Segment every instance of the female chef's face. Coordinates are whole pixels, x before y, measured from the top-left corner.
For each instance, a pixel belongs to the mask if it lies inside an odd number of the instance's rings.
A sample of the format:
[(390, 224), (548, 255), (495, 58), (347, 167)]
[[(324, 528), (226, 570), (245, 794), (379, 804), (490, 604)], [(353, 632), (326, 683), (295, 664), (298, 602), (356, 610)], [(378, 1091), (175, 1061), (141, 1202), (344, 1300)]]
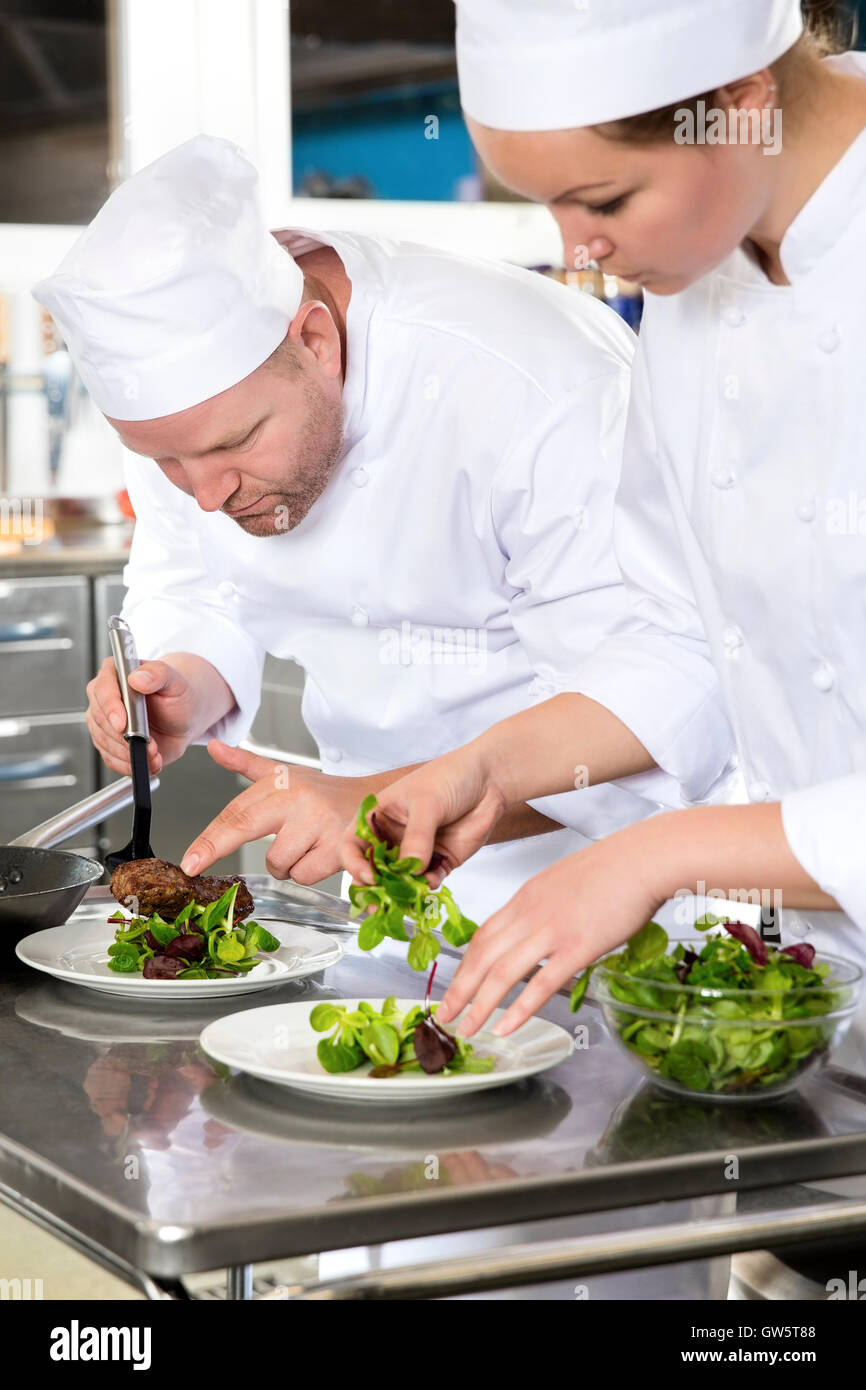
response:
[(202, 511), (223, 511), (249, 534), (264, 537), (293, 529), (305, 517), (326, 486), (336, 468), (342, 445), (341, 358), (339, 333), (324, 305), (303, 305), (284, 343), (268, 361), (238, 384), (199, 405), (158, 419), (137, 422), (110, 420), (125, 445), (134, 452), (154, 459), (168, 480), (196, 501)]
[(524, 196), (547, 205), (561, 229), (567, 267), (594, 259), (605, 272), (638, 282), (656, 295), (677, 293), (720, 263), (745, 239), (767, 204), (771, 160), (758, 145), (678, 145), (672, 140), (652, 145), (605, 138), (592, 128), (545, 132), (498, 132), (468, 120), (471, 136), (483, 160), (506, 185)]

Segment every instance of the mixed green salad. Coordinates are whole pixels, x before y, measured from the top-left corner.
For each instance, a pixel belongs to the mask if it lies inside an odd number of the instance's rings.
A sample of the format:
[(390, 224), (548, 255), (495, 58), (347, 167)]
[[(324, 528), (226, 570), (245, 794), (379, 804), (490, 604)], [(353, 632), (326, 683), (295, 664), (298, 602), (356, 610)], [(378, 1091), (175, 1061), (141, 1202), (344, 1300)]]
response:
[(431, 1006), (429, 997), (435, 965), (428, 984), (426, 1001), (402, 1013), (393, 996), (385, 999), (379, 1009), (363, 1000), (353, 1009), (326, 1002), (317, 1005), (310, 1014), (310, 1024), (316, 1032), (331, 1032), (317, 1043), (317, 1057), (328, 1073), (349, 1073), (368, 1062), (373, 1064), (369, 1076), (378, 1080), (405, 1073), (421, 1072), (446, 1076), (493, 1071), (496, 1058), (476, 1056), (472, 1044), (448, 1033), (435, 1022), (435, 1005)]
[[(423, 876), (424, 866), (417, 857), (400, 858), (398, 846), (391, 846), (379, 835), (374, 810), (377, 804), (376, 795), (370, 794), (360, 805), (355, 833), (366, 842), (366, 852), (377, 881), (372, 886), (352, 885), (349, 890), (352, 917), (369, 912), (360, 927), (358, 941), (361, 950), (374, 950), (386, 937), (409, 942), (408, 963), (416, 971), (425, 971), (439, 953), (440, 943), (436, 930), (453, 946), (460, 947), (468, 943), (478, 926), (462, 914), (448, 888), (443, 885), (435, 892)], [(415, 925), (411, 939), (403, 922), (407, 917)], [(444, 911), (445, 920), (439, 923)]]
[(234, 882), (216, 901), (203, 905), (191, 902), (181, 909), (174, 921), (166, 921), (157, 913), (129, 918), (119, 909), (107, 920), (116, 925), (115, 940), (108, 948), (109, 968), (120, 973), (140, 973), (147, 979), (217, 979), (247, 974), (260, 962), (259, 951), (270, 952), (279, 949), (280, 941), (254, 920), (234, 923), (234, 906), (239, 884)]
[[(668, 952), (669, 938), (660, 924), (649, 922), (623, 949), (588, 968), (576, 983), (570, 1000), (573, 1012), (581, 1006), (594, 970), (602, 971), (601, 1000), (609, 1007), (621, 1041), (661, 1078), (687, 1090), (725, 1094), (749, 1091), (766, 1092), (812, 1062), (831, 1040), (837, 1022), (824, 1018), (848, 1003), (847, 992), (830, 978), (830, 964), (816, 961), (814, 948), (804, 943), (780, 949), (766, 943), (751, 926), (707, 915), (694, 924), (698, 932), (722, 925), (726, 932), (711, 936), (698, 952), (680, 941)], [(629, 1009), (616, 1009), (618, 1001)]]

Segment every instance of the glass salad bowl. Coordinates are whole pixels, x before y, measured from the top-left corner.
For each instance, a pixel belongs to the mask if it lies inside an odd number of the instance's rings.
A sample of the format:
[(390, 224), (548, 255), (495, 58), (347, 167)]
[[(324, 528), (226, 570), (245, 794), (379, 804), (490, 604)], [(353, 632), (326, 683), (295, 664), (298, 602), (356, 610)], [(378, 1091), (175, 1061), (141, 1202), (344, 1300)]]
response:
[[(716, 1102), (765, 1100), (791, 1091), (808, 1072), (820, 1065), (841, 1041), (857, 1008), (863, 972), (851, 961), (827, 954), (815, 957), (808, 969), (792, 968), (781, 952), (774, 952), (761, 971), (742, 976), (748, 982), (760, 977), (762, 987), (723, 987), (705, 982), (690, 984), (675, 977), (678, 969), (686, 976), (686, 962), (697, 959), (707, 939), (677, 942), (670, 956), (639, 964), (619, 953), (605, 958), (595, 967), (592, 993), (600, 1005), (611, 1035), (657, 1087), (679, 1096)], [(697, 977), (712, 975), (712, 971), (698, 970)]]

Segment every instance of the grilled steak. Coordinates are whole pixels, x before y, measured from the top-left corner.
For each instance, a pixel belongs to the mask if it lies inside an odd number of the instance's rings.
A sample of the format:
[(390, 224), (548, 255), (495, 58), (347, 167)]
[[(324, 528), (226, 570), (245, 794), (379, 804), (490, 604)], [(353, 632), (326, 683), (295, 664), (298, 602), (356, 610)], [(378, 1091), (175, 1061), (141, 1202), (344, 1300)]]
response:
[(110, 890), (120, 903), (145, 917), (157, 912), (166, 921), (173, 921), (177, 915), (190, 901), (205, 904), (215, 901), (236, 881), (240, 884), (234, 907), (234, 921), (242, 920), (250, 915), (255, 905), (243, 879), (238, 876), (220, 877), (207, 875), (190, 877), (177, 866), (157, 858), (137, 860), (118, 866), (110, 880)]

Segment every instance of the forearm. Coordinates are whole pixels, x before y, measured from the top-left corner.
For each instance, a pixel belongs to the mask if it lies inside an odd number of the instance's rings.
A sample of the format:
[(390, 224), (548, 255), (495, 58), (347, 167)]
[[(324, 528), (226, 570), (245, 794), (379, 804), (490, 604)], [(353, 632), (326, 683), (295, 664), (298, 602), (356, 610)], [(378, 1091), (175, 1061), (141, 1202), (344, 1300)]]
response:
[(233, 691), (218, 670), (204, 658), (190, 652), (174, 652), (159, 658), (176, 669), (184, 676), (196, 693), (195, 721), (190, 731), (190, 741), (194, 742), (221, 719), (236, 709), (236, 701)]
[(486, 843), (492, 844), (506, 841), (532, 837), (552, 832), (563, 828), (562, 824), (549, 818), (525, 803), (520, 803), (508, 809), (495, 826)]
[(631, 837), (660, 902), (673, 897), (679, 890), (701, 894), (714, 890), (746, 902), (765, 903), (768, 894), (775, 894), (783, 907), (817, 910), (839, 910), (838, 903), (818, 886), (791, 851), (783, 827), (779, 802), (737, 806), (699, 807), (658, 815), (620, 832), (621, 837)]
[(563, 693), (496, 724), (469, 745), (481, 761), (492, 783), (498, 787), (508, 806), (647, 771), (657, 764), (637, 737), (607, 708), (579, 693)]
[[(520, 802), (508, 808), (496, 824), (486, 842), (492, 844), (549, 833), (562, 828), (561, 824), (549, 818), (524, 802)], [(359, 804), (367, 794), (379, 792), (424, 764), (418, 763), (359, 778)]]

